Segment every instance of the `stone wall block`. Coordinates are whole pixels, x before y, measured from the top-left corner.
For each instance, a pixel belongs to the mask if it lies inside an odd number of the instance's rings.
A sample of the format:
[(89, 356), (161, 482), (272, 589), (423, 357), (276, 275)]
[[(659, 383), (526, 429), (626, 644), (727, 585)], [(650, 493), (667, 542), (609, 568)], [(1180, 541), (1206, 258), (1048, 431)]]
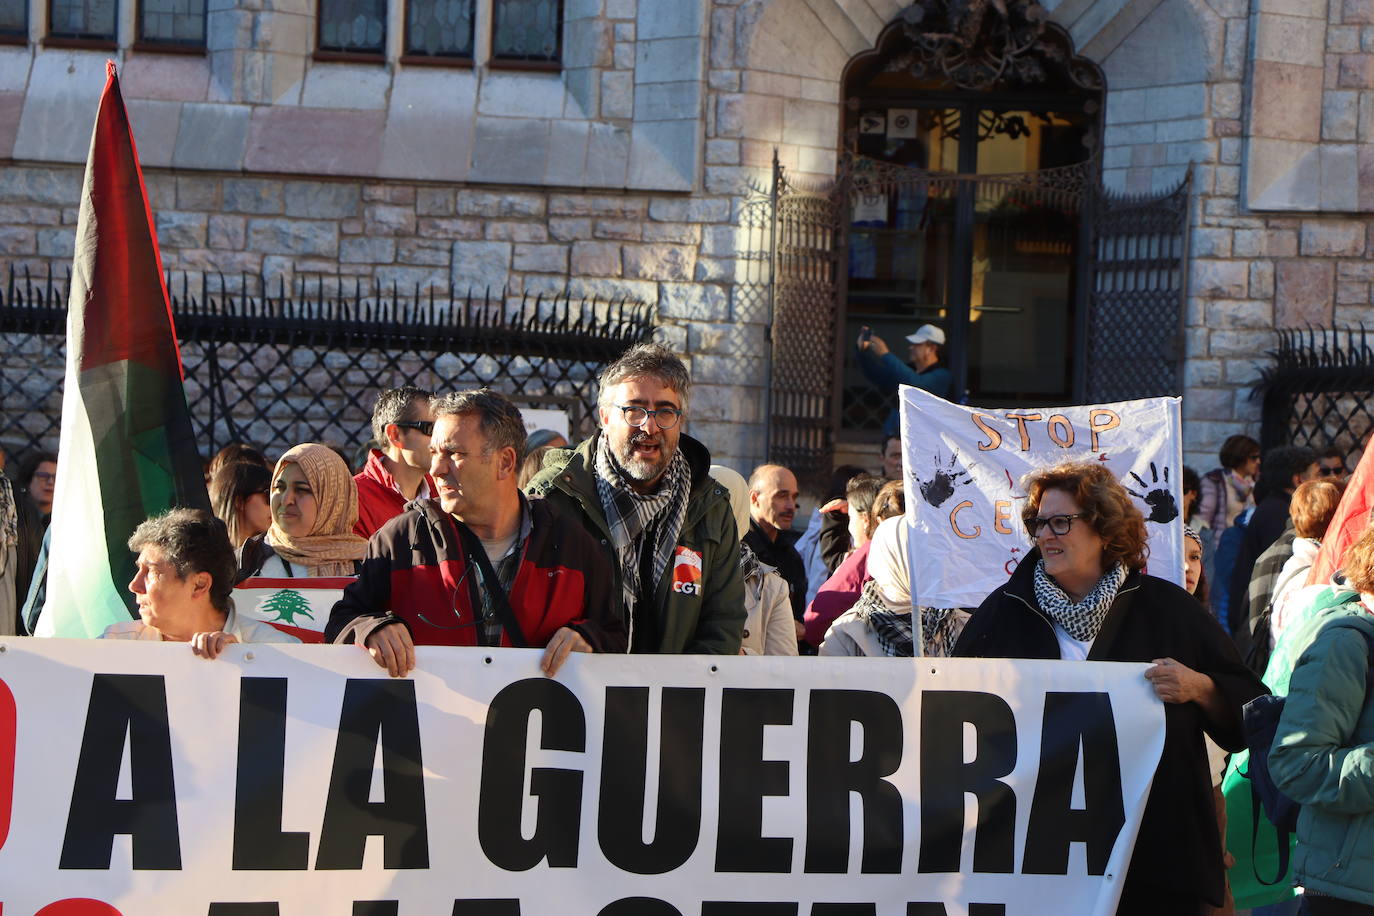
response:
[(625, 245), (623, 251), (623, 267), (625, 276), (638, 279), (652, 280), (681, 281), (691, 280), (695, 269), (696, 249), (686, 246), (662, 244), (649, 245)]
[(1358, 132), (1359, 110), (1359, 93), (1354, 91), (1328, 91), (1323, 94), (1322, 135), (1323, 140), (1355, 140)]
[(364, 232), (368, 235), (413, 235), (416, 230), (416, 218), (413, 208), (408, 206), (385, 204), (368, 204), (364, 211)]
[[(1250, 266), (1249, 296), (1271, 300), (1274, 293), (1274, 266), (1271, 260), (1252, 262)], [(1269, 314), (1272, 322), (1272, 307)]]
[(491, 221), (486, 224), (485, 235), (487, 239), (527, 243), (543, 243), (548, 241), (549, 237), (548, 227), (544, 223), (538, 222), (504, 221)]
[(571, 254), (571, 274), (579, 276), (608, 277), (620, 277), (622, 272), (621, 245), (611, 242), (577, 241), (572, 243)]
[(614, 302), (623, 299), (655, 306), (658, 302), (658, 284), (654, 282), (611, 278), (587, 278), (574, 276), (568, 280), (569, 294), (575, 298), (586, 298)]
[(483, 222), (478, 219), (448, 218), (419, 218), (417, 222), (417, 231), (422, 237), (440, 239), (480, 239), (483, 234)]
[[(1374, 0), (1340, 0), (1341, 21), (1345, 23), (1374, 23)], [(1334, 7), (1338, 0), (1328, 0)]]
[(1334, 263), (1330, 261), (1293, 259), (1278, 261), (1276, 272), (1275, 328), (1287, 328), (1329, 325), (1333, 317), (1334, 279)]
[(35, 230), (26, 227), (0, 225), (0, 254), (14, 256), (37, 255), (37, 243)]
[(465, 189), (458, 191), (456, 199), (456, 213), (461, 216), (532, 218), (545, 216), (545, 196), (535, 193), (509, 192), (495, 192)]
[(0, 225), (15, 226), (20, 224), (56, 226), (61, 223), (61, 209), (52, 207), (0, 204)]
[(514, 246), (512, 266), (514, 270), (538, 273), (555, 273), (566, 274), (568, 270), (569, 246), (562, 244), (527, 244), (521, 243)]
[(702, 228), (699, 224), (689, 223), (666, 223), (650, 222), (644, 224), (642, 230), (642, 239), (646, 242), (669, 242), (681, 244), (695, 245), (699, 242)]
[(649, 218), (657, 221), (706, 223), (723, 222), (730, 219), (731, 206), (729, 198), (655, 198), (650, 200), (648, 210)]
[(1367, 282), (1339, 280), (1336, 285), (1335, 301), (1337, 305), (1351, 305), (1368, 304), (1370, 300), (1370, 286)]
[(1233, 239), (1233, 234), (1230, 229), (1222, 228), (1200, 228), (1193, 231), (1192, 235), (1194, 256), (1209, 258), (1228, 258), (1232, 257)]
[(1295, 230), (1281, 229), (1239, 229), (1235, 231), (1233, 253), (1237, 257), (1295, 257), (1298, 252), (1298, 234)]
[(1316, 221), (1312, 220), (1302, 222), (1300, 251), (1302, 255), (1320, 257), (1343, 256), (1357, 256), (1364, 254), (1366, 230), (1365, 224), (1360, 222), (1342, 222), (1327, 220)]
[(1374, 54), (1352, 54), (1341, 56), (1339, 60), (1337, 79), (1337, 86), (1341, 88), (1361, 89), (1374, 87)]
[(155, 213), (156, 232), (159, 244), (179, 248), (205, 248), (207, 237), (207, 214), (165, 210)]
[(508, 242), (492, 241), (455, 241), (452, 250), (452, 284), (455, 291), (472, 290), (474, 295), (480, 295), (489, 288), (493, 293), (504, 291), (508, 283), (512, 257), (512, 244)]
[(397, 261), (403, 264), (429, 266), (433, 267), (449, 265), (451, 257), (451, 246), (447, 241), (439, 239), (406, 239), (400, 241), (397, 247)]
[(360, 202), (360, 190), (356, 184), (340, 182), (304, 181), (287, 181), (284, 187), (284, 208), (286, 215), (318, 219), (342, 219), (358, 215)]
[(1193, 359), (1186, 361), (1184, 368), (1184, 383), (1186, 388), (1215, 386), (1221, 382), (1223, 361), (1217, 359)]
[(1188, 421), (1201, 419), (1220, 420), (1231, 419), (1233, 395), (1229, 389), (1207, 388), (1191, 388), (1185, 390), (1182, 405), (1183, 418)]
[(591, 236), (596, 239), (608, 239), (632, 241), (638, 241), (642, 239), (643, 231), (643, 222), (633, 219), (603, 219), (594, 221)]
[(668, 318), (689, 319), (695, 321), (722, 322), (729, 320), (729, 298), (724, 288), (713, 284), (668, 282), (659, 284), (659, 313)]
[(1221, 357), (1243, 357), (1265, 352), (1274, 346), (1274, 335), (1272, 330), (1244, 329), (1240, 330), (1219, 330), (1211, 332), (1209, 340), (1209, 351), (1211, 355)]
[(647, 212), (647, 202), (641, 198), (626, 196), (573, 195), (563, 194), (551, 196), (548, 203), (548, 212), (550, 216), (579, 216), (610, 217), (626, 219), (643, 219)]
[(423, 187), (416, 190), (415, 210), (418, 216), (449, 216), (455, 214), (455, 193), (452, 189)]
[(1245, 262), (1199, 259), (1194, 259), (1191, 265), (1190, 291), (1193, 295), (1211, 298), (1237, 299), (1246, 297), (1248, 285), (1248, 270)]
[(572, 218), (561, 217), (548, 219), (548, 236), (554, 240), (567, 242), (590, 238), (592, 234), (592, 220), (585, 218)]
[(337, 257), (339, 244), (338, 226), (336, 222), (263, 218), (255, 218), (248, 221), (248, 246), (254, 251), (271, 254)]
[(1243, 329), (1268, 328), (1273, 326), (1273, 306), (1270, 300), (1212, 300), (1206, 306), (1206, 325), (1212, 329)]
[(284, 182), (271, 180), (239, 178), (227, 178), (223, 184), (223, 209), (227, 212), (258, 214), (280, 214), (284, 212)]
[(339, 260), (344, 263), (360, 263), (383, 264), (394, 262), (396, 253), (396, 243), (394, 239), (382, 237), (363, 237), (361, 238), (346, 238), (341, 241), (339, 247)]
[(213, 250), (242, 250), (246, 243), (246, 230), (247, 218), (240, 216), (214, 214), (208, 217), (207, 234), (207, 246)]

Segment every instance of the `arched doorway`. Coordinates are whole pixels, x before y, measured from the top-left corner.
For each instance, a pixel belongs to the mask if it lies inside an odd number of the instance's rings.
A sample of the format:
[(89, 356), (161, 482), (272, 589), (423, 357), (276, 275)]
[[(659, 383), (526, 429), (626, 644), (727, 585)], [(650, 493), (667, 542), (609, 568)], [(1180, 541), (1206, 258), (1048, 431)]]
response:
[[(906, 336), (927, 322), (945, 330), (947, 363), (954, 377), (953, 399), (995, 404), (1061, 404), (1072, 400), (1078, 363), (1075, 344), (1085, 312), (1079, 287), (1086, 279), (1089, 245), (1084, 201), (1095, 180), (1104, 87), (1100, 69), (1074, 54), (1068, 36), (1034, 3), (1010, 3), (1004, 16), (989, 3), (967, 3), (959, 14), (949, 12), (956, 5), (930, 1), (912, 6), (885, 30), (873, 50), (852, 60), (843, 78), (846, 120), (843, 140), (850, 202), (847, 261), (841, 296), (845, 317), (841, 335), (851, 340), (867, 325), (904, 358)], [(866, 430), (887, 416), (889, 398), (867, 383), (851, 356), (845, 367), (843, 425)]]
[(955, 399), (988, 406), (1036, 406), (1178, 393), (1180, 386), (1187, 193), (1186, 183), (1161, 197), (1122, 197), (1101, 189), (1099, 152), (1105, 88), (1098, 66), (1075, 55), (1069, 37), (1032, 1), (924, 0), (909, 7), (844, 68), (839, 172), (833, 185), (809, 187), (775, 165), (772, 186), (745, 204), (741, 224), (760, 245), (743, 256), (751, 269), (738, 294), (770, 303), (771, 326), (769, 457), (817, 477), (828, 473), (838, 451), (858, 460), (872, 450), (896, 397), (873, 386), (854, 365), (858, 328), (867, 324), (905, 358), (905, 336), (927, 322), (945, 329)]

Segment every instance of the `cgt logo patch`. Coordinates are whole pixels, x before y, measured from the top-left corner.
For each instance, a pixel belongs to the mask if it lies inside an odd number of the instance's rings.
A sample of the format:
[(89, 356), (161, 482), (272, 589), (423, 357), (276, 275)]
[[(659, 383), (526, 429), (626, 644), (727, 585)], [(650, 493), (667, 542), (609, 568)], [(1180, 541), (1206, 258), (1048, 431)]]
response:
[(701, 595), (703, 572), (702, 554), (680, 545), (675, 548), (672, 581), (672, 591), (688, 595)]

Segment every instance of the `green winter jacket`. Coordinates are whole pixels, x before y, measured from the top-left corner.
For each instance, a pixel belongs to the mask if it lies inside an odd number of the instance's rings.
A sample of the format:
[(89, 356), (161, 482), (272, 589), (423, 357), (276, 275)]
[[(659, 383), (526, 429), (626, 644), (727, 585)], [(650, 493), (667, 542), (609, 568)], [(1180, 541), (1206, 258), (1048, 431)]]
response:
[[(709, 477), (710, 455), (704, 444), (682, 434), (678, 446), (690, 465), (692, 481), (686, 516), (678, 541), (678, 547), (701, 555), (702, 577), (696, 588), (674, 589), (674, 564), (669, 564), (655, 590), (660, 653), (739, 654), (746, 614), (737, 525), (724, 488)], [(544, 498), (572, 517), (577, 517), (604, 548), (614, 574), (616, 590), (622, 588), (622, 567), (615, 552), (594, 477), (593, 448), (601, 437), (595, 436), (572, 449), (557, 449), (546, 454), (542, 470), (530, 481), (525, 490), (531, 497)]]
[[(1291, 860), (1288, 874), (1278, 874), (1279, 856), (1277, 831), (1262, 810), (1256, 812), (1248, 772), (1248, 751), (1243, 750), (1230, 756), (1222, 785), (1227, 811), (1226, 848), (1237, 860), (1227, 875), (1237, 911), (1283, 902), (1294, 897)], [(1287, 696), (1291, 676), (1298, 659), (1310, 645), (1323, 624), (1334, 616), (1346, 616), (1346, 604), (1359, 596), (1348, 588), (1328, 587), (1315, 595), (1282, 633), (1272, 651), (1262, 680), (1275, 696)], [(1290, 854), (1296, 842), (1296, 836), (1288, 835)]]
[(1367, 675), (1371, 663), (1368, 636), (1374, 637), (1374, 616), (1355, 600), (1321, 615), (1313, 640), (1298, 659), (1291, 676), (1287, 698), (1269, 760), (1271, 772), (1278, 787), (1301, 805), (1293, 864), (1294, 881), (1308, 890), (1374, 906), (1374, 704), (1366, 691)]

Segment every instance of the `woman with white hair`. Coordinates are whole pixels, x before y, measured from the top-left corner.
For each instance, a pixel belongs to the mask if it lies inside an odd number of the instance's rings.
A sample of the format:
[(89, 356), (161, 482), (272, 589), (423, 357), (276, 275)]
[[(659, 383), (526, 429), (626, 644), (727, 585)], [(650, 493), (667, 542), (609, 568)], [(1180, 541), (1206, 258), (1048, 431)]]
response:
[(709, 470), (710, 476), (727, 489), (740, 536), (740, 561), (743, 578), (747, 616), (743, 631), (740, 655), (798, 655), (797, 637), (791, 609), (789, 586), (775, 568), (761, 562), (754, 553), (742, 540), (750, 525), (748, 484), (741, 474), (725, 466), (712, 465)]

